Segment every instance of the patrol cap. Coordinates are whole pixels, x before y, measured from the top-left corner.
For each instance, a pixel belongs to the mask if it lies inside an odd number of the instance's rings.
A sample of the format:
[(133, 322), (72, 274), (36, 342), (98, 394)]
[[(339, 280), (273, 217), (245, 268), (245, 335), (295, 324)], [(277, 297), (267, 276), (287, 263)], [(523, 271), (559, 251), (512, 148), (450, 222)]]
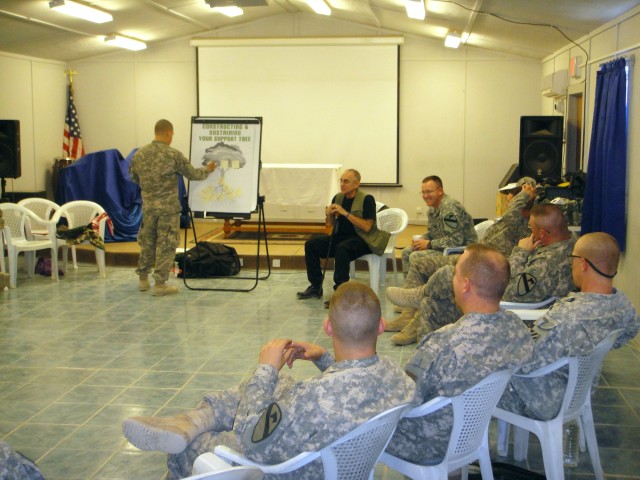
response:
[(517, 182), (510, 183), (499, 189), (499, 191), (506, 192), (522, 186), (522, 185), (527, 184), (533, 187), (536, 187), (536, 180), (531, 177), (523, 177), (516, 183)]

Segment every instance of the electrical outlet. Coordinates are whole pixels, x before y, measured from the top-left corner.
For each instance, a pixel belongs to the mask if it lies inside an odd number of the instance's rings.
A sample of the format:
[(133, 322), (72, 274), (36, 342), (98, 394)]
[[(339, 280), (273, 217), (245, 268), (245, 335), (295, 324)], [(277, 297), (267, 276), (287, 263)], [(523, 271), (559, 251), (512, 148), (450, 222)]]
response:
[(419, 215), (421, 215), (423, 212), (423, 208), (421, 207), (417, 207), (416, 209), (416, 213)]
[(272, 266), (275, 268), (279, 268), (280, 266), (280, 259), (273, 259)]
[(240, 266), (242, 267), (243, 265), (243, 259), (241, 256), (239, 259)]

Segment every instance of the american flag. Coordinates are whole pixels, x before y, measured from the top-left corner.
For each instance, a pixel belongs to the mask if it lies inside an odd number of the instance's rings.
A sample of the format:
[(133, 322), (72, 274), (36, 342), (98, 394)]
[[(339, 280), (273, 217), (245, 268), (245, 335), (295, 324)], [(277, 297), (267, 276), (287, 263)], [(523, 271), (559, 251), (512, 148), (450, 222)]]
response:
[(71, 83), (68, 88), (68, 104), (65, 122), (64, 131), (63, 150), (65, 157), (76, 159), (84, 156), (85, 152), (81, 136), (80, 128), (74, 103)]

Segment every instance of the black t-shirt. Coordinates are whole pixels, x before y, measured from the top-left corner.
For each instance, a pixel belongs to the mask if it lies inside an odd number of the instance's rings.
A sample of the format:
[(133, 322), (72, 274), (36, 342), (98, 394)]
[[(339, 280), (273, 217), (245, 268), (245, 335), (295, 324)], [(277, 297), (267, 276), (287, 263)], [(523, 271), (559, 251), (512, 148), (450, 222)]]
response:
[[(341, 215), (337, 217), (337, 225), (334, 234), (336, 236), (345, 237), (357, 236), (354, 225), (345, 216)], [(369, 219), (375, 220), (376, 216), (376, 205), (374, 197), (371, 195), (366, 195), (363, 204), (363, 218), (368, 220)], [(347, 198), (346, 195), (343, 199), (342, 206), (346, 211), (350, 212), (353, 204), (353, 198)], [(333, 196), (332, 203), (336, 203), (336, 196)]]

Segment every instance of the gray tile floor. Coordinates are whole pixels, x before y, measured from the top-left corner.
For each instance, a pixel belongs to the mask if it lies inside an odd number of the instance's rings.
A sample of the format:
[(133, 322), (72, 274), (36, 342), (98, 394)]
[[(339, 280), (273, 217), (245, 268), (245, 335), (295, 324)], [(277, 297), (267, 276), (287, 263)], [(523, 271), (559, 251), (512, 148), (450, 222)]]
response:
[[(37, 462), (48, 480), (103, 479), (161, 479), (165, 473), (165, 455), (139, 451), (127, 443), (120, 431), (120, 421), (130, 415), (170, 414), (194, 406), (206, 391), (226, 388), (251, 375), (260, 345), (273, 337), (288, 337), (330, 345), (320, 326), (326, 313), (319, 300), (295, 301), (295, 292), (307, 286), (304, 271), (274, 271), (268, 280), (260, 281), (256, 289), (248, 293), (188, 290), (179, 280), (180, 295), (160, 299), (137, 291), (133, 268), (108, 267), (107, 279), (99, 279), (94, 265), (81, 264), (78, 271), (70, 271), (57, 284), (44, 277), (28, 278), (21, 273), (16, 289), (0, 293), (0, 437)], [(610, 354), (603, 370), (603, 378), (595, 398), (594, 412), (602, 460), (608, 479), (640, 478), (640, 352), (630, 345)], [(388, 332), (380, 338), (379, 352), (404, 363), (414, 348), (391, 346)], [(191, 287), (245, 288), (253, 282), (229, 280), (190, 280)], [(583, 453), (579, 467), (566, 472), (569, 478), (592, 478), (588, 456)], [(527, 468), (542, 472), (541, 458), (536, 443), (532, 440)], [(290, 373), (299, 379), (315, 374), (313, 365), (297, 364)], [(376, 479), (404, 478), (380, 465), (376, 471)], [(388, 318), (394, 314), (382, 298), (383, 310)], [(358, 273), (359, 281), (368, 281), (366, 272)]]

